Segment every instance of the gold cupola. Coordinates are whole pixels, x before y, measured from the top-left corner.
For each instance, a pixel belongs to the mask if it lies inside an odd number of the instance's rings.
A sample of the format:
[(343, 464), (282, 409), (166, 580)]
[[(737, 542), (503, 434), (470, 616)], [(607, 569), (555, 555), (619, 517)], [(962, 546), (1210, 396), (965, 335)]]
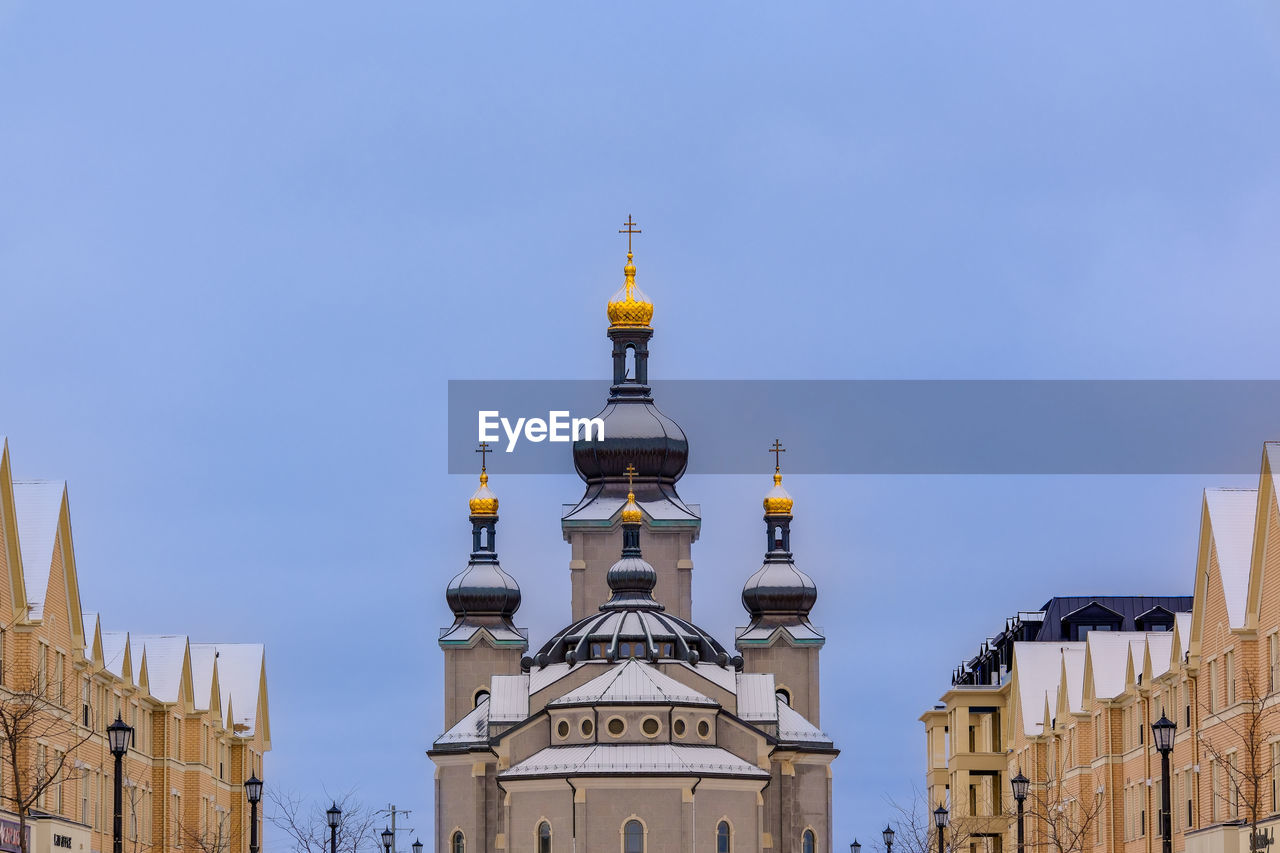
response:
[(618, 231), (628, 235), (628, 245), (627, 262), (624, 268), (625, 281), (623, 287), (608, 301), (607, 310), (611, 328), (649, 328), (653, 313), (653, 304), (635, 283), (635, 269), (631, 244), (631, 236), (640, 232), (629, 215), (625, 230)]
[(775, 454), (775, 463), (774, 486), (766, 495), (763, 501), (763, 505), (766, 516), (791, 516), (794, 501), (782, 485), (782, 477), (780, 469), (780, 453), (785, 451), (779, 440), (775, 440), (774, 446), (769, 450)]
[(488, 452), (488, 442), (482, 442), (481, 449), (476, 452), (482, 452), (482, 467), (479, 477), (480, 485), (469, 500), (469, 509), (471, 517), (497, 517), (499, 503), (498, 499), (488, 486), (488, 477), (483, 455)]
[(629, 465), (626, 471), (629, 483), (629, 489), (626, 502), (621, 512), (621, 520), (623, 524), (630, 524), (637, 525), (642, 523), (643, 519), (643, 514), (635, 500), (632, 481), (635, 473), (635, 466)]

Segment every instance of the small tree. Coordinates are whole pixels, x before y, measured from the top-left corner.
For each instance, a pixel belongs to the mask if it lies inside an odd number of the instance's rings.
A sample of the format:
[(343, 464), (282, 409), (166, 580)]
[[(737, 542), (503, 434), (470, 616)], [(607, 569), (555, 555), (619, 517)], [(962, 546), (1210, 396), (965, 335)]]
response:
[(342, 810), (337, 832), (337, 845), (340, 853), (354, 853), (363, 847), (376, 850), (382, 848), (378, 836), (378, 818), (376, 812), (362, 804), (351, 790), (337, 797), (325, 796), (319, 800), (310, 801), (275, 786), (267, 790), (268, 809), (266, 819), (289, 838), (292, 850), (296, 853), (330, 853), (330, 831), (326, 814), (332, 802)]
[[(1223, 802), (1231, 816), (1243, 818), (1250, 829), (1250, 849), (1256, 849), (1258, 821), (1271, 812), (1264, 804), (1264, 794), (1273, 778), (1273, 767), (1270, 759), (1271, 739), (1277, 728), (1275, 716), (1280, 707), (1275, 701), (1275, 693), (1266, 689), (1261, 678), (1251, 669), (1246, 669), (1236, 691), (1235, 713), (1222, 716), (1206, 726), (1206, 719), (1216, 711), (1205, 707), (1199, 735), (1201, 746), (1225, 781), (1222, 786), (1213, 786), (1212, 797)], [(1206, 735), (1205, 728), (1212, 729), (1212, 735)]]
[(183, 821), (179, 822), (178, 829), (182, 846), (203, 853), (225, 853), (229, 849), (230, 841), (228, 830), (226, 824), (228, 815), (224, 812), (218, 812), (213, 826), (202, 824), (198, 826), (193, 826)]
[[(913, 785), (912, 799), (904, 804), (889, 798), (888, 803), (894, 815), (889, 824), (895, 834), (893, 845), (894, 853), (938, 853), (937, 832), (933, 811), (939, 804), (929, 802), (926, 793)], [(966, 850), (979, 831), (980, 818), (964, 817), (951, 814), (943, 838), (944, 849), (948, 851)], [(884, 849), (880, 839), (873, 839), (871, 846), (875, 849)]]
[[(0, 801), (9, 805), (18, 816), (20, 852), (28, 853), (27, 829), (30, 812), (41, 805), (46, 795), (66, 782), (83, 774), (73, 774), (73, 756), (77, 749), (95, 735), (90, 728), (77, 725), (74, 714), (63, 706), (65, 685), (50, 681), (43, 672), (19, 673), (8, 687), (7, 695), (0, 698), (0, 747), (10, 778), (0, 792)], [(64, 744), (65, 748), (46, 747), (44, 743)]]

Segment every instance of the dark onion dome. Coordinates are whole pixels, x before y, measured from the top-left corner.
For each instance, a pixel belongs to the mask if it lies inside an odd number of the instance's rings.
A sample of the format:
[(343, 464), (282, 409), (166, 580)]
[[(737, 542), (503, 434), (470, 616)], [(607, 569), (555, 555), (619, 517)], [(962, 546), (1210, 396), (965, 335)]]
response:
[(473, 530), (472, 552), (467, 567), (450, 581), (446, 591), (446, 601), (456, 617), (460, 619), (472, 616), (487, 616), (508, 619), (520, 608), (521, 594), (517, 581), (502, 569), (496, 553), (496, 531), (498, 500), (489, 488), (487, 473), (482, 466), (480, 485), (469, 502), (470, 518)]
[(817, 599), (817, 588), (813, 580), (794, 565), (789, 538), (794, 501), (783, 487), (780, 467), (775, 466), (774, 487), (766, 495), (764, 502), (767, 542), (767, 550), (763, 566), (747, 580), (742, 592), (742, 603), (755, 621), (763, 617), (779, 616), (806, 619)]
[(531, 658), (527, 657), (521, 662), (525, 669), (557, 663), (575, 664), (594, 659), (610, 661), (633, 658), (655, 661), (666, 659), (696, 664), (701, 662), (741, 669), (743, 662), (741, 656), (731, 656), (719, 642), (696, 626), (669, 613), (651, 595), (657, 581), (656, 570), (640, 555), (639, 536), (642, 514), (630, 491), (623, 512), (623, 555), (609, 570), (606, 577), (613, 594), (596, 613), (577, 621), (555, 635)]

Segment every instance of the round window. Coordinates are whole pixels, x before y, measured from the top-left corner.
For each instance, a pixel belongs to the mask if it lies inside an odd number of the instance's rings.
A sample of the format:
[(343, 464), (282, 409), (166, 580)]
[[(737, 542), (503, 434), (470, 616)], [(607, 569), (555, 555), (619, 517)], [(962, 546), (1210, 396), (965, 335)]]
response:
[(607, 729), (609, 734), (614, 737), (619, 737), (624, 734), (626, 727), (625, 721), (620, 717), (612, 717), (607, 724)]
[(699, 736), (706, 739), (710, 733), (710, 724), (705, 720), (700, 720), (697, 725), (697, 731)]
[(560, 720), (557, 726), (557, 732), (560, 738), (563, 739), (568, 737), (570, 732), (570, 723), (566, 720)]
[(642, 723), (642, 732), (648, 737), (654, 737), (659, 733), (660, 727), (659, 721), (653, 717), (646, 717)]
[(682, 719), (676, 719), (673, 724), (673, 728), (674, 732), (677, 737), (683, 737), (686, 730), (686, 722)]
[(591, 737), (594, 731), (594, 726), (592, 720), (589, 718), (583, 718), (580, 725), (580, 730), (583, 737), (587, 738)]

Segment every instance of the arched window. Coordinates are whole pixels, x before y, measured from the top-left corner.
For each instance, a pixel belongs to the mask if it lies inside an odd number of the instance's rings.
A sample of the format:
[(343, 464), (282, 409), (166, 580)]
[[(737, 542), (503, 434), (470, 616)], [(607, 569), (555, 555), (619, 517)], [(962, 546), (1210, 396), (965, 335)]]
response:
[(463, 834), (461, 831), (455, 831), (451, 840), (451, 853), (465, 853), (465, 842)]
[(717, 828), (717, 842), (716, 853), (731, 853), (731, 833), (729, 825), (726, 821), (721, 821)]
[(634, 346), (628, 345), (625, 350), (624, 378), (629, 379), (636, 379), (636, 354)]
[(542, 821), (538, 826), (537, 833), (538, 853), (552, 853), (552, 838), (551, 827), (547, 821)]
[(478, 707), (481, 702), (490, 698), (490, 692), (484, 689), (480, 689), (476, 693), (474, 697), (473, 707)]
[(644, 828), (640, 821), (632, 819), (624, 825), (623, 834), (623, 853), (645, 853), (645, 847)]
[(791, 693), (785, 688), (778, 688), (776, 691), (776, 698), (789, 706), (791, 705)]
[(803, 834), (802, 839), (802, 853), (815, 853), (816, 846), (815, 841), (815, 836), (812, 830), (806, 829)]

